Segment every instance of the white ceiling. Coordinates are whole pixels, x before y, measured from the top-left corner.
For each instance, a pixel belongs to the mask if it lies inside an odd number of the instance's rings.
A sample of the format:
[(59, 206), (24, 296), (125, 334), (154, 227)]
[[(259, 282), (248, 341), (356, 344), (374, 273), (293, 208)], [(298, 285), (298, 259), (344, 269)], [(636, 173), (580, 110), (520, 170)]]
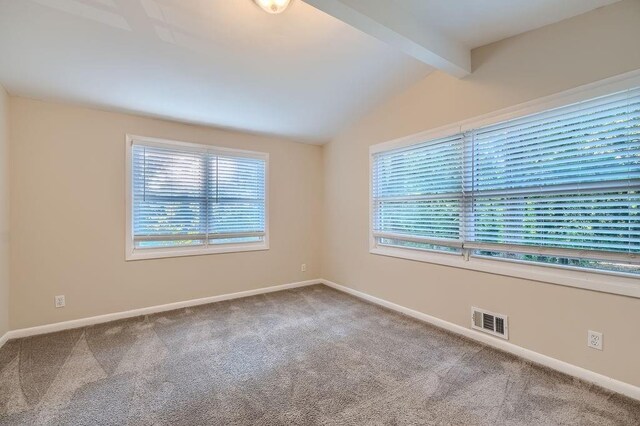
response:
[[(445, 35), (471, 48), (478, 47), (569, 18), (609, 4), (615, 3), (620, 0), (391, 0), (392, 4), (397, 4), (410, 13), (416, 16), (426, 24), (438, 29)], [(389, 0), (366, 0), (371, 1), (390, 3)]]
[[(413, 58), (391, 44), (384, 43), (299, 0), (293, 0), (290, 9), (280, 15), (269, 15), (247, 0), (0, 0), (0, 83), (13, 95), (67, 102), (240, 130), (284, 136), (305, 142), (323, 143), (390, 94), (426, 76), (434, 68)], [(442, 46), (454, 46), (463, 53), (458, 46), (474, 47), (572, 16), (614, 1), (612, 0), (356, 0), (340, 0), (346, 3), (378, 4), (379, 8), (400, 5), (405, 14), (431, 28), (430, 35)]]
[(300, 1), (293, 1), (290, 9), (280, 15), (269, 15), (247, 0), (0, 0), (0, 83), (13, 95), (65, 101), (111, 109), (135, 112), (189, 122), (284, 136), (308, 142), (322, 142), (332, 137), (349, 122), (401, 86), (428, 74), (433, 69)]

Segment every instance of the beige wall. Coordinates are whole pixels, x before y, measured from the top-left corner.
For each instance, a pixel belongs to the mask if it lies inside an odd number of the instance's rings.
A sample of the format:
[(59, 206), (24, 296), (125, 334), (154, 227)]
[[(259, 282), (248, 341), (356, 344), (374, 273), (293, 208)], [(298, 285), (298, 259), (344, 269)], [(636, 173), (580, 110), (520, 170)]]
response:
[[(319, 274), (320, 230), (317, 226), (322, 212), (322, 148), (278, 139), (223, 131), (121, 114), (35, 101), (12, 97), (11, 102), (11, 231), (11, 328), (15, 329), (73, 319), (317, 278)], [(125, 262), (125, 133), (266, 152), (270, 153), (270, 251), (210, 255)], [(54, 295), (66, 295), (66, 308), (54, 309)], [(308, 265), (307, 273), (299, 271), (302, 262)]]
[(4, 89), (0, 85), (0, 338), (9, 330), (9, 98)]
[[(323, 276), (327, 279), (469, 328), (471, 305), (510, 315), (510, 342), (543, 354), (640, 386), (640, 300), (631, 298), (418, 262), (373, 255), (368, 253), (368, 149), (370, 145), (459, 121), (618, 74), (640, 68), (640, 1), (629, 0), (472, 51), (474, 71), (470, 77), (459, 80), (440, 73), (433, 74), (380, 107), (325, 147), (325, 243), (323, 253)], [(586, 348), (587, 329), (603, 331), (605, 348), (602, 352)]]

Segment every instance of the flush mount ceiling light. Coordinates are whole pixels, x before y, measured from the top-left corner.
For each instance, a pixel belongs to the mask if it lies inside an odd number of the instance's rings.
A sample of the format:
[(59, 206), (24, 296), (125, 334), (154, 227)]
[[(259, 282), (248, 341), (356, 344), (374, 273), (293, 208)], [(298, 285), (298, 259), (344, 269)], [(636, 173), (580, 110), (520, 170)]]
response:
[(273, 14), (277, 14), (281, 13), (289, 6), (290, 0), (254, 0), (255, 3), (268, 13)]

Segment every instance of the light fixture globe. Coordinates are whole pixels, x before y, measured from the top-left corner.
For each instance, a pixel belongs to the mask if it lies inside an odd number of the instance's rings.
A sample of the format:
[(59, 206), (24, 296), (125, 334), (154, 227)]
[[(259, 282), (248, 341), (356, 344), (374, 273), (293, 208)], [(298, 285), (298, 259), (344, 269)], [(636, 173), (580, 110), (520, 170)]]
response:
[(277, 14), (281, 13), (289, 6), (290, 0), (255, 0), (253, 1), (265, 11), (271, 14)]

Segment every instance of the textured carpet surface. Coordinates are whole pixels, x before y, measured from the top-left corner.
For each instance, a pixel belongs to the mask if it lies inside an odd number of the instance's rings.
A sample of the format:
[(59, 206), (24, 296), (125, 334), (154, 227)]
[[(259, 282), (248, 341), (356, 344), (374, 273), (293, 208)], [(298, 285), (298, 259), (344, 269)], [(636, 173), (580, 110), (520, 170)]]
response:
[(593, 425), (640, 425), (640, 404), (403, 316), (366, 303), (324, 286), (319, 285), (168, 312), (51, 334), (10, 341), (0, 351), (0, 424), (57, 425), (116, 425), (329, 424), (381, 424), (547, 425), (568, 424)]

